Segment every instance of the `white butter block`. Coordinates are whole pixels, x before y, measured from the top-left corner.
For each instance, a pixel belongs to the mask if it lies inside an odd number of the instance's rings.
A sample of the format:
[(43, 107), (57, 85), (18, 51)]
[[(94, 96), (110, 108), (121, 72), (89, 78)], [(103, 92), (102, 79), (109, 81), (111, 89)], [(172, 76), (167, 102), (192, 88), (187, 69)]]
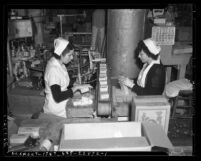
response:
[(29, 136), (29, 134), (12, 134), (10, 137), (10, 144), (23, 144)]
[(91, 105), (93, 102), (93, 100), (87, 97), (82, 96), (82, 98), (78, 100), (73, 101), (73, 105), (76, 106), (82, 106)]
[(107, 74), (105, 73), (100, 73), (99, 76), (101, 78), (107, 77)]
[(107, 67), (100, 67), (100, 71), (107, 71)]
[(107, 72), (107, 70), (100, 70), (100, 74), (106, 74)]
[(103, 85), (107, 85), (107, 81), (99, 81), (101, 86)]
[(106, 58), (96, 58), (91, 61), (93, 62), (106, 62)]
[(100, 86), (100, 92), (108, 92), (108, 86)]
[(107, 68), (108, 67), (100, 67), (100, 71), (101, 71), (105, 70), (106, 72)]
[(107, 76), (105, 77), (99, 77), (99, 81), (107, 81)]
[(100, 96), (101, 101), (102, 100), (107, 99), (109, 99), (109, 94), (107, 93), (101, 93)]
[(103, 63), (100, 63), (100, 67), (107, 67), (107, 64)]
[(33, 137), (37, 137), (38, 136), (39, 138), (39, 133), (40, 127), (19, 127), (18, 132), (18, 134), (29, 134), (35, 136)]

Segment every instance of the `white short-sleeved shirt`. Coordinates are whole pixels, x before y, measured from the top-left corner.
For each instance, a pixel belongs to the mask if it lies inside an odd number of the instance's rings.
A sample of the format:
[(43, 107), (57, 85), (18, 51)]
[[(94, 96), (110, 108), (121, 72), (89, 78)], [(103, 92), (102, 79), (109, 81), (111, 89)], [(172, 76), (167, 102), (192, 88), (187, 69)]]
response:
[(45, 81), (45, 91), (46, 95), (45, 102), (43, 109), (44, 109), (44, 113), (48, 113), (56, 115), (62, 117), (67, 117), (66, 114), (66, 106), (68, 99), (63, 101), (59, 103), (55, 102), (54, 97), (53, 99), (52, 93), (50, 87), (51, 86), (55, 84), (60, 85), (61, 87), (61, 91), (66, 91), (70, 81), (68, 73), (66, 68), (65, 65), (61, 65), (56, 58), (52, 57), (48, 62), (46, 67), (44, 79)]

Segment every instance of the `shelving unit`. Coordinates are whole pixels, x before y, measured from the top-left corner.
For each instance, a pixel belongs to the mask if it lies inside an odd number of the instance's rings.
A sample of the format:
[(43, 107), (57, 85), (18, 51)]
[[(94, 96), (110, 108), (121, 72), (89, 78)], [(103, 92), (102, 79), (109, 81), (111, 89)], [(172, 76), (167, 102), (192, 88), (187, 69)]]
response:
[[(19, 51), (16, 51), (16, 46), (17, 44), (19, 50), (20, 45), (26, 43), (30, 45), (31, 41), (33, 44), (33, 34), (31, 20), (29, 19), (22, 19), (18, 20), (8, 20), (8, 30), (7, 49), (7, 56), (8, 60), (9, 72), (10, 77), (14, 79), (14, 73), (16, 78), (17, 63), (18, 65), (23, 64), (23, 70), (26, 78), (27, 74), (26, 73), (26, 61), (27, 61), (32, 57), (27, 55), (29, 53), (25, 51), (24, 51), (22, 56), (21, 54), (23, 53)], [(21, 55), (18, 55), (19, 54)]]

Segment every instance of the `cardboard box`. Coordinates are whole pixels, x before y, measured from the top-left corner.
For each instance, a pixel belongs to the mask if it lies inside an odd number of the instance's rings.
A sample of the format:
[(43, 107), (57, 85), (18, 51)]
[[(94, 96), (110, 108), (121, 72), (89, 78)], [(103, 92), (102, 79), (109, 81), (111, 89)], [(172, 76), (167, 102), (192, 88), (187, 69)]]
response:
[(105, 122), (103, 123), (82, 123), (64, 124), (59, 147), (59, 151), (151, 151), (152, 147), (156, 146), (165, 148), (170, 149), (174, 149), (170, 141), (160, 126), (156, 124), (143, 122), (144, 123), (136, 122)]
[(67, 112), (67, 118), (81, 118), (79, 117), (83, 118), (81, 117), (88, 118), (92, 118), (93, 116), (94, 108), (93, 110), (94, 106), (93, 108), (94, 105), (90, 105), (86, 106), (78, 106), (70, 108), (66, 108)]
[(114, 105), (113, 103), (114, 107), (113, 113), (115, 110), (116, 115), (120, 117), (130, 117), (130, 113), (131, 109), (130, 108), (129, 103), (123, 102), (119, 102), (121, 103), (117, 103)]
[(18, 132), (18, 134), (27, 134), (32, 135), (36, 137), (40, 136), (39, 133), (40, 127), (19, 127)]
[(149, 101), (145, 102), (137, 102), (138, 101), (134, 100), (135, 103), (133, 104), (131, 117), (135, 117), (134, 118), (130, 119), (139, 122), (152, 122), (161, 125), (161, 126), (167, 134), (168, 130), (170, 114), (170, 104), (166, 101), (153, 102)]
[(10, 143), (11, 145), (18, 144), (24, 144), (24, 143), (27, 139), (29, 136), (29, 134), (12, 134), (10, 137)]

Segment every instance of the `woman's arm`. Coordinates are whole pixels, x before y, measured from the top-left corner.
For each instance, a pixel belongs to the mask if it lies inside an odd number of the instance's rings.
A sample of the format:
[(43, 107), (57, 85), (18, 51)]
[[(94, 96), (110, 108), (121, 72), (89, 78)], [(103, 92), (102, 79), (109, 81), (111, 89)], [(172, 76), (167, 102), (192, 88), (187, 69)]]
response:
[(137, 82), (133, 81), (136, 83), (132, 89), (132, 91), (133, 91), (138, 95), (161, 95), (163, 92), (165, 84), (165, 71), (163, 67), (164, 66), (153, 66), (148, 73), (147, 76), (145, 87), (143, 88), (137, 85)]
[(53, 99), (54, 97), (55, 102), (59, 103), (69, 98), (72, 98), (73, 96), (73, 90), (71, 89), (69, 89), (65, 91), (61, 91), (61, 89), (60, 85), (55, 84), (51, 86), (50, 87), (52, 93)]

